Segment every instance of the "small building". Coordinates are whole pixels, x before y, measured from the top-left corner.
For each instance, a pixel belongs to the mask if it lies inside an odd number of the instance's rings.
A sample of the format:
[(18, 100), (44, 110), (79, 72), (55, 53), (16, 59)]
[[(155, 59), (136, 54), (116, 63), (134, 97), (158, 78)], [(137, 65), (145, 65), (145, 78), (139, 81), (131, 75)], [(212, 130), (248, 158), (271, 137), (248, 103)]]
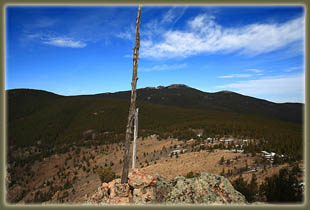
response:
[(303, 182), (301, 182), (297, 185), (303, 189), (305, 185), (305, 183)]
[(227, 144), (234, 141), (234, 139), (230, 138), (228, 139), (226, 139), (225, 142)]
[(277, 153), (272, 152), (270, 153), (266, 151), (261, 151), (262, 155), (262, 157), (266, 158), (267, 159), (273, 160), (273, 159), (276, 154)]
[(171, 151), (168, 155), (168, 157), (172, 155), (171, 154), (173, 155), (178, 154), (182, 152), (183, 152), (183, 153), (187, 151), (187, 149), (182, 149), (184, 150), (175, 150)]

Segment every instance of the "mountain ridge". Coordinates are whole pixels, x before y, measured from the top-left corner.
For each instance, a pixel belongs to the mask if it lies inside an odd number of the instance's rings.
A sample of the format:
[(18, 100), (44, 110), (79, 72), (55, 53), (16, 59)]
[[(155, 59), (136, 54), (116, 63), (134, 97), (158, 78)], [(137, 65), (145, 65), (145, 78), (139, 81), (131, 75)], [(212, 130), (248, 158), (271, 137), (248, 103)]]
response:
[[(251, 96), (246, 95), (236, 92), (227, 90), (223, 90), (215, 92), (207, 92), (194, 88), (191, 87), (184, 84), (170, 84), (172, 85), (164, 86), (160, 85), (156, 87), (152, 86), (142, 87), (144, 88), (138, 88), (137, 91), (144, 89), (160, 89), (178, 87), (184, 87), (194, 89), (201, 92), (209, 94), (225, 93), (229, 93), (236, 94), (248, 97), (250, 97), (276, 104), (300, 104), (304, 105), (304, 103), (298, 102), (276, 102), (265, 99), (258, 98)], [(41, 89), (25, 88), (15, 88), (11, 89), (7, 89), (4, 91), (8, 92), (15, 91), (37, 91), (44, 92), (48, 94), (50, 94), (49, 93), (54, 95), (66, 97), (81, 96), (95, 96), (109, 94), (121, 93), (125, 92), (129, 92), (132, 90), (124, 90), (112, 92), (96, 93), (92, 94), (88, 94), (68, 95), (63, 95), (55, 93), (54, 92)]]
[[(289, 102), (283, 103), (277, 103), (266, 100), (244, 95), (234, 92), (225, 90), (212, 93), (202, 91), (183, 84), (173, 84), (168, 86), (146, 87), (137, 89), (137, 101), (144, 101), (156, 104), (165, 105), (183, 108), (209, 110), (230, 112), (248, 114), (261, 115), (265, 117), (292, 122), (302, 123), (303, 117), (302, 119), (304, 104), (302, 103), (293, 103)], [(130, 100), (131, 91), (126, 91), (110, 92), (86, 95), (63, 96), (50, 92), (41, 90), (29, 89), (13, 89), (7, 91), (12, 98), (12, 93), (21, 92), (27, 93), (34, 92), (29, 95), (37, 95), (33, 93), (42, 93), (46, 98), (46, 95), (51, 94), (54, 98), (65, 97), (98, 97)]]
[[(160, 85), (156, 88), (149, 87), (137, 89), (137, 100), (147, 101), (156, 104), (174, 106), (183, 108), (206, 109), (221, 111), (225, 111), (238, 113), (263, 115), (263, 116), (281, 120), (302, 123), (302, 112), (304, 104), (300, 103), (277, 103), (266, 100), (244, 95), (234, 92), (225, 90), (213, 93), (204, 92), (200, 90), (193, 88), (183, 84), (174, 84), (165, 87)], [(124, 99), (130, 99), (130, 91), (122, 91), (108, 94), (96, 94), (96, 96)]]

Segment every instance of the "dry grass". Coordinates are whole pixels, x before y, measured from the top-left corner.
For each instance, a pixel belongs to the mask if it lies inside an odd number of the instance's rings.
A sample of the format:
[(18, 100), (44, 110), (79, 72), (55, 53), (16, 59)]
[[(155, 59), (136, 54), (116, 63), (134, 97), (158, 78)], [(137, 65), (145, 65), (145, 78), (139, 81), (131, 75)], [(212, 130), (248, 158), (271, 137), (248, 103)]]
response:
[[(238, 171), (238, 169), (245, 167), (247, 161), (248, 167), (252, 166), (258, 157), (251, 157), (244, 154), (226, 150), (216, 150), (211, 153), (207, 151), (181, 153), (177, 159), (174, 155), (171, 159), (165, 154), (159, 155), (164, 145), (169, 152), (170, 147), (183, 143), (173, 139), (168, 139), (159, 141), (154, 138), (146, 138), (143, 140), (139, 137), (137, 148), (137, 168), (141, 168), (141, 170), (151, 174), (159, 174), (163, 177), (169, 180), (178, 175), (185, 175), (190, 172), (205, 172), (217, 174), (221, 173), (224, 168), (226, 174), (228, 170)], [(34, 176), (27, 187), (34, 190), (38, 188), (44, 181), (51, 180), (51, 177), (56, 176), (58, 169), (64, 167), (64, 163), (69, 154), (74, 158), (78, 159), (80, 163), (85, 164), (82, 160), (82, 156), (91, 154), (95, 157), (93, 161), (89, 159), (90, 168), (93, 168), (95, 165), (103, 167), (105, 163), (109, 164), (111, 160), (114, 164), (112, 168), (118, 176), (121, 176), (122, 168), (122, 163), (119, 161), (123, 159), (123, 148), (116, 144), (111, 144), (108, 150), (106, 146), (102, 145), (97, 147), (97, 150), (93, 147), (89, 148), (81, 148), (81, 152), (77, 155), (72, 152), (60, 155), (54, 155), (42, 161), (37, 161), (32, 165), (32, 170), (36, 172)], [(65, 172), (70, 172), (70, 174), (77, 173), (77, 179), (73, 186), (75, 190), (75, 194), (69, 193), (68, 201), (75, 203), (83, 202), (83, 198), (85, 194), (93, 194), (101, 183), (96, 173), (93, 173), (91, 169), (90, 173), (83, 172), (82, 168), (78, 169), (73, 167), (73, 160), (69, 160)], [(285, 164), (280, 166), (268, 168), (266, 172), (262, 173), (263, 169), (259, 169), (256, 173), (258, 183), (262, 183), (266, 176), (271, 176), (278, 173), (280, 169), (288, 166)], [(243, 176), (246, 180), (250, 180), (253, 173), (244, 173)], [(224, 156), (225, 163), (220, 166), (219, 161)], [(240, 175), (235, 175), (228, 178), (232, 181)], [(53, 183), (61, 183), (58, 177)], [(226, 160), (230, 160), (230, 164), (226, 166)], [(150, 164), (146, 167), (146, 160)], [(143, 153), (148, 154), (144, 157)], [(26, 198), (30, 197), (29, 193)], [(54, 167), (58, 164), (58, 168)], [(131, 160), (130, 167), (131, 169)]]
[[(217, 150), (211, 154), (207, 151), (194, 152), (190, 153), (180, 154), (177, 159), (174, 155), (172, 158), (168, 157), (159, 160), (157, 164), (148, 166), (148, 167), (142, 169), (143, 171), (154, 174), (157, 173), (164, 177), (168, 179), (172, 179), (174, 177), (178, 175), (185, 175), (191, 171), (194, 172), (206, 172), (210, 173), (219, 174), (222, 172), (223, 168), (226, 170), (229, 168), (242, 164), (242, 160), (245, 156), (244, 154), (234, 153), (229, 151)], [(237, 156), (241, 157), (238, 162), (230, 164), (233, 166), (228, 167), (224, 164), (225, 165), (219, 165), (219, 161), (223, 155), (225, 160), (229, 159), (232, 160)]]

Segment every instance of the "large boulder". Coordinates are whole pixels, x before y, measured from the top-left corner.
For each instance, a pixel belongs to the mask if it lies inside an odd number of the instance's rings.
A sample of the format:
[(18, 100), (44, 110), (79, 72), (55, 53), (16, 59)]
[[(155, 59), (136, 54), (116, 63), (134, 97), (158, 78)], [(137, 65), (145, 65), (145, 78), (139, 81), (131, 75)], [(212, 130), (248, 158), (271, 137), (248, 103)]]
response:
[(180, 204), (184, 203), (189, 204), (242, 204), (246, 203), (246, 199), (240, 192), (236, 191), (232, 185), (227, 179), (222, 176), (216, 175), (215, 174), (201, 173), (202, 174), (198, 177), (186, 179), (184, 176), (178, 176), (169, 182), (171, 186), (171, 190), (167, 195), (165, 201), (166, 204)]
[(156, 176), (153, 176), (140, 171), (139, 169), (135, 169), (131, 171), (128, 176), (128, 181), (129, 185), (135, 188), (142, 188), (150, 186), (152, 186), (156, 185), (157, 180), (158, 180)]
[(232, 184), (225, 178), (218, 175), (206, 173), (201, 173), (200, 176), (192, 178), (186, 178), (183, 176), (178, 176), (173, 179), (168, 181), (158, 175), (152, 175), (142, 172), (138, 169), (130, 171), (128, 178), (128, 184), (121, 184), (119, 178), (108, 183), (104, 183), (99, 187), (97, 192), (93, 196), (88, 199), (88, 203), (107, 204), (168, 204), (166, 205), (183, 204), (247, 204), (246, 200), (244, 196), (233, 188)]

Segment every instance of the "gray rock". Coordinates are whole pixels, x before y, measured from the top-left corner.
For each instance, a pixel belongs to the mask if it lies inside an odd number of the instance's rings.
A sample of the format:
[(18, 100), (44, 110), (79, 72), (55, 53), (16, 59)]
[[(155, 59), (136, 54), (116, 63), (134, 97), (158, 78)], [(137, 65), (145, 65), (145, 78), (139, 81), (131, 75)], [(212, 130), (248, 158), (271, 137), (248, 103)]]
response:
[(164, 198), (162, 202), (169, 204), (181, 203), (188, 204), (237, 204), (246, 203), (246, 199), (242, 194), (235, 190), (229, 181), (225, 178), (214, 174), (203, 173), (198, 177), (187, 179), (182, 176), (178, 176), (166, 184), (171, 186), (170, 191)]

